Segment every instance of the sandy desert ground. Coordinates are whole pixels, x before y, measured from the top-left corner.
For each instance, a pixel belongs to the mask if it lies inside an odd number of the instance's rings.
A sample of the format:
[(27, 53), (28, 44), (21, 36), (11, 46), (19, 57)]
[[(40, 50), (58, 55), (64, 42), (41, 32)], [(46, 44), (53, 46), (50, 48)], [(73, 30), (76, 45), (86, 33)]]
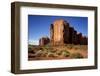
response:
[(88, 49), (87, 45), (81, 45), (67, 44), (68, 45), (58, 46), (37, 46), (29, 45), (28, 52), (28, 60), (47, 60), (62, 59), (78, 59), (76, 58), (81, 59), (79, 58), (83, 59), (81, 58), (87, 58), (88, 56)]

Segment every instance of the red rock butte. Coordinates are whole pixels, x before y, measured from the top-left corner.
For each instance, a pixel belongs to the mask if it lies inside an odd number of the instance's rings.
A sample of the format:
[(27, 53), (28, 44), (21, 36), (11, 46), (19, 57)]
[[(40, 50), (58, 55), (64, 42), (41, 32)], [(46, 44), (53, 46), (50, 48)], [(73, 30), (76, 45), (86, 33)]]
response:
[(82, 33), (77, 33), (77, 32), (73, 27), (72, 28), (68, 22), (62, 19), (57, 19), (59, 20), (56, 20), (53, 22), (54, 23), (50, 25), (50, 39), (46, 37), (47, 38), (44, 37), (40, 38), (39, 42), (40, 46), (41, 44), (44, 45), (48, 44), (49, 43), (52, 45), (59, 45), (70, 44), (74, 44), (87, 45), (88, 41), (87, 37), (86, 36), (82, 36)]

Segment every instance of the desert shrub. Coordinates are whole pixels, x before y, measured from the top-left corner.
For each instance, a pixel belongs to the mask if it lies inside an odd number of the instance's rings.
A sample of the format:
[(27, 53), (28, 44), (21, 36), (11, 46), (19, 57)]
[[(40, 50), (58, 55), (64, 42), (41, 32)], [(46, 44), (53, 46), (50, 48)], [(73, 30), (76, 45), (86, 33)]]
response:
[(67, 45), (68, 50), (69, 49), (71, 49), (75, 46), (72, 44), (71, 44)]
[(75, 46), (74, 49), (76, 50), (80, 49), (80, 46)]
[(54, 53), (56, 53), (56, 50), (49, 50), (49, 52)]
[(57, 55), (61, 55), (62, 53), (62, 51), (57, 51), (56, 53)]
[(83, 58), (82, 54), (78, 53), (73, 53), (72, 55), (71, 53), (71, 58)]
[(49, 52), (47, 55), (47, 57), (55, 57), (55, 54)]
[(70, 52), (69, 52), (65, 50), (63, 50), (62, 53), (63, 56), (68, 57), (70, 56)]
[(45, 47), (40, 48), (44, 51), (46, 51), (48, 49)]
[(49, 57), (55, 57), (55, 55), (53, 54), (49, 54)]
[(28, 48), (28, 53), (33, 53), (34, 55), (35, 51), (31, 48)]
[(43, 50), (42, 46), (41, 48), (40, 46), (39, 50)]
[(47, 53), (44, 51), (41, 56), (42, 57), (46, 57)]

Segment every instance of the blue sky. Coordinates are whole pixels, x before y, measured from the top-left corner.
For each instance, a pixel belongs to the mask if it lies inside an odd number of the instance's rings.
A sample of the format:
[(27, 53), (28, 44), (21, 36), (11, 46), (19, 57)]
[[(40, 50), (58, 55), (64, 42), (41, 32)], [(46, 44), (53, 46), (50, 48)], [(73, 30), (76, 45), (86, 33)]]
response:
[(52, 16), (38, 15), (28, 15), (28, 40), (30, 44), (34, 44), (38, 45), (38, 42), (39, 38), (43, 37), (41, 36), (46, 36), (50, 37), (50, 24), (52, 24), (55, 20), (59, 19), (63, 19), (69, 22), (70, 26), (74, 27), (75, 30), (77, 30), (77, 32), (81, 32), (83, 35), (84, 36), (88, 36), (88, 18), (86, 17), (81, 17), (67, 16)]

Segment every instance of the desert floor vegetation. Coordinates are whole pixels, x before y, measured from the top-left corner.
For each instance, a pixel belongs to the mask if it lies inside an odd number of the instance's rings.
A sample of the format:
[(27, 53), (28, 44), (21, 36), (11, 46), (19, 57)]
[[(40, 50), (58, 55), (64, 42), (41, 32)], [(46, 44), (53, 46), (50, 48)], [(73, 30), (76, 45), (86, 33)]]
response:
[(69, 45), (57, 46), (37, 46), (29, 45), (28, 48), (28, 60), (47, 60), (62, 59), (76, 59), (87, 58), (88, 56), (88, 50), (87, 45), (81, 45), (67, 44)]

